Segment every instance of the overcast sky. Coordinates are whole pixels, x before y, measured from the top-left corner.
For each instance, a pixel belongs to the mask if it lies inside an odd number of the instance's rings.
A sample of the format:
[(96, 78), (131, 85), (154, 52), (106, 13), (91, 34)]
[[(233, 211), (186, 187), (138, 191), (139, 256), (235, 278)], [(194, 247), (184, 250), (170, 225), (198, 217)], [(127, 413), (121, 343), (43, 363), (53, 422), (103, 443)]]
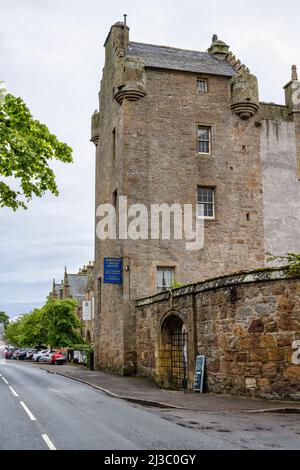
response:
[(283, 103), (283, 86), (290, 78), (290, 66), (296, 62), (300, 68), (300, 55), (298, 49), (300, 42), (300, 5), (298, 0), (281, 1), (233, 0), (208, 2), (200, 0), (138, 0), (115, 0), (111, 2), (95, 0), (0, 0), (0, 80), (4, 80), (10, 92), (23, 98), (36, 118), (42, 121), (63, 141), (67, 142), (74, 150), (74, 165), (56, 165), (57, 179), (60, 192), (59, 198), (49, 196), (32, 202), (28, 211), (21, 210), (16, 213), (0, 208), (0, 310), (4, 309), (12, 315), (23, 313), (42, 303), (49, 292), (53, 277), (61, 281), (65, 264), (71, 272), (93, 259), (94, 203), (94, 148), (90, 141), (90, 116), (97, 107), (97, 96), (104, 56), (103, 44), (112, 23), (123, 20), (123, 13), (127, 13), (131, 40), (197, 50), (205, 50), (210, 46), (213, 32), (230, 45), (232, 50), (259, 78), (261, 100)]

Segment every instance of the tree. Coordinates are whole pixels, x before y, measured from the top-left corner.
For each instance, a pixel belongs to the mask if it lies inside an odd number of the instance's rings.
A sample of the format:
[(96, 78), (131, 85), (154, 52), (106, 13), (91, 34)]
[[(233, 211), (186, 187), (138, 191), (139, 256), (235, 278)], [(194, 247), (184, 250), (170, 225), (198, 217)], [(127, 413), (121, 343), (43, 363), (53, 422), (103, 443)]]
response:
[(6, 330), (6, 340), (11, 344), (17, 347), (34, 347), (49, 346), (52, 348), (58, 348), (71, 347), (75, 344), (83, 344), (84, 342), (77, 330), (81, 328), (81, 323), (76, 314), (76, 301), (71, 299), (59, 300), (48, 299), (47, 303), (40, 309), (36, 309), (32, 312), (24, 315), (9, 323)]
[(77, 302), (72, 299), (57, 300), (49, 299), (45, 306), (43, 308), (43, 316), (47, 332), (48, 344), (53, 348), (58, 348), (69, 347), (75, 344), (79, 344), (84, 342), (77, 330), (81, 328), (81, 323), (76, 314), (76, 310)]
[(6, 328), (9, 323), (9, 319), (8, 315), (4, 312), (0, 312), (0, 324), (4, 324), (4, 328)]
[[(57, 196), (58, 190), (55, 180), (55, 174), (48, 164), (53, 159), (68, 163), (72, 162), (72, 149), (66, 144), (59, 141), (55, 135), (51, 134), (47, 126), (34, 119), (23, 100), (5, 92), (0, 87), (0, 174), (5, 180), (0, 182), (0, 206), (12, 208), (15, 212), (20, 207), (27, 209), (27, 204), (33, 196), (42, 197), (48, 191)], [(11, 178), (15, 178), (20, 186), (16, 189), (11, 182)]]
[(9, 323), (7, 327), (6, 326), (5, 337), (6, 342), (14, 346), (18, 347), (22, 347), (21, 340), (22, 320), (21, 316), (20, 318)]
[(18, 333), (19, 334), (18, 338), (20, 343), (22, 347), (41, 347), (48, 344), (47, 332), (43, 309), (36, 309), (30, 313), (23, 316), (22, 317)]

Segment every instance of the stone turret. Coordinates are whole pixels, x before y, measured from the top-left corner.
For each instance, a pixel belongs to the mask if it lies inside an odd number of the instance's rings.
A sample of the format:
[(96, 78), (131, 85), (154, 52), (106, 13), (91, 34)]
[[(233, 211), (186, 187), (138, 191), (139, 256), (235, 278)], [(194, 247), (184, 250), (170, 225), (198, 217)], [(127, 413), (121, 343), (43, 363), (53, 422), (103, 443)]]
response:
[(112, 46), (113, 50), (114, 50), (118, 57), (123, 58), (126, 54), (126, 49), (129, 42), (129, 28), (125, 23), (121, 22), (116, 22), (111, 28), (107, 38), (104, 45), (106, 49), (106, 54), (110, 54), (110, 47)]
[[(123, 22), (117, 22), (112, 27), (105, 43), (106, 53), (106, 70), (108, 74), (106, 78), (112, 80), (113, 91), (115, 100), (121, 105), (124, 99), (132, 101), (137, 101), (146, 95), (145, 76), (145, 65), (143, 61), (137, 57), (133, 57), (128, 54), (129, 36), (129, 29), (126, 23), (126, 17)], [(95, 115), (95, 122), (97, 120)], [(97, 134), (96, 139), (97, 142)]]
[(123, 100), (127, 99), (131, 101), (137, 101), (142, 98), (146, 95), (145, 76), (145, 64), (141, 59), (133, 57), (128, 56), (125, 57), (123, 62), (119, 68), (119, 72), (117, 77), (115, 89), (115, 98), (118, 103), (122, 104)]
[(68, 277), (67, 268), (68, 267), (65, 267), (65, 271), (63, 283), (63, 297), (65, 298), (69, 298), (71, 296), (70, 293), (70, 286)]
[(258, 82), (256, 76), (255, 76), (247, 71), (243, 71), (242, 73), (238, 73), (232, 78), (231, 83), (231, 91), (232, 97), (231, 108), (232, 112), (238, 115), (241, 119), (246, 120), (252, 117), (257, 111), (259, 107), (259, 99)]
[(300, 81), (298, 80), (298, 76), (297, 69), (296, 65), (293, 65), (292, 68), (291, 79), (284, 88), (285, 90), (286, 105), (288, 108), (289, 113), (292, 117), (295, 114), (299, 114), (300, 112)]
[(297, 176), (300, 181), (300, 82), (298, 78), (297, 68), (295, 64), (292, 67), (291, 79), (284, 88), (285, 90), (285, 95), (286, 103), (291, 121), (293, 121), (295, 125), (296, 142), (297, 160)]
[(53, 281), (52, 290), (51, 295), (50, 293), (52, 299), (57, 299), (58, 297), (58, 296), (56, 288), (57, 284), (56, 286), (56, 281), (54, 278)]
[(91, 125), (91, 142), (93, 142), (97, 147), (99, 140), (99, 126), (100, 114), (96, 109), (93, 115), (92, 114)]
[(227, 55), (228, 55), (229, 50), (229, 46), (224, 42), (220, 40), (219, 40), (217, 35), (214, 35), (212, 39), (212, 43), (208, 51), (209, 54), (221, 60), (225, 60)]
[(209, 54), (220, 60), (225, 61), (232, 66), (232, 68), (236, 71), (236, 75), (232, 78), (231, 85), (232, 100), (231, 105), (231, 110), (241, 118), (241, 119), (246, 120), (252, 117), (257, 111), (259, 107), (259, 95), (257, 78), (251, 74), (248, 68), (229, 51), (229, 46), (224, 42), (218, 39), (218, 35), (213, 35), (212, 43), (208, 51)]

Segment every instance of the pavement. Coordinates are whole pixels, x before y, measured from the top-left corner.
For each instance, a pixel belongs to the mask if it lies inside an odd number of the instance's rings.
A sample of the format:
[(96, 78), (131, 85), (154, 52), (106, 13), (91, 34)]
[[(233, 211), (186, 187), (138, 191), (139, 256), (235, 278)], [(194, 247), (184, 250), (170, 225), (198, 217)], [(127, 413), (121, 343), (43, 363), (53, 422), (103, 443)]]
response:
[(99, 390), (112, 397), (147, 406), (151, 406), (161, 408), (170, 408), (187, 410), (221, 412), (240, 411), (249, 413), (280, 412), (300, 413), (300, 402), (294, 402), (271, 400), (265, 400), (237, 397), (229, 395), (218, 395), (209, 393), (203, 394), (195, 394), (191, 392), (186, 393), (179, 391), (164, 390), (159, 388), (154, 382), (149, 379), (142, 377), (125, 377), (102, 371), (91, 371), (80, 365), (67, 365), (57, 366), (45, 364), (30, 364), (34, 367), (38, 367), (51, 373), (63, 376), (76, 381), (86, 384)]

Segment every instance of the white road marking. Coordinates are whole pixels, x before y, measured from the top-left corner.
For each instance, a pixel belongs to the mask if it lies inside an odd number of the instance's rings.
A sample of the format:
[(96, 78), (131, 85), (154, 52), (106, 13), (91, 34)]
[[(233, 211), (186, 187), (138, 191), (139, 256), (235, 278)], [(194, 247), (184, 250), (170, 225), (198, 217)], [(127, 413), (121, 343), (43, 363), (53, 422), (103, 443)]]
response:
[(2, 380), (8, 385), (8, 381), (2, 376)]
[(54, 445), (51, 441), (47, 435), (48, 434), (43, 434), (42, 437), (45, 442), (50, 450), (55, 451), (53, 450), (57, 450), (56, 449)]
[(11, 391), (15, 397), (18, 397), (18, 395), (15, 391), (10, 385), (9, 387)]
[(29, 409), (25, 404), (24, 402), (20, 401), (20, 403), (23, 408), (26, 412), (31, 420), (32, 421), (36, 421), (36, 419)]

